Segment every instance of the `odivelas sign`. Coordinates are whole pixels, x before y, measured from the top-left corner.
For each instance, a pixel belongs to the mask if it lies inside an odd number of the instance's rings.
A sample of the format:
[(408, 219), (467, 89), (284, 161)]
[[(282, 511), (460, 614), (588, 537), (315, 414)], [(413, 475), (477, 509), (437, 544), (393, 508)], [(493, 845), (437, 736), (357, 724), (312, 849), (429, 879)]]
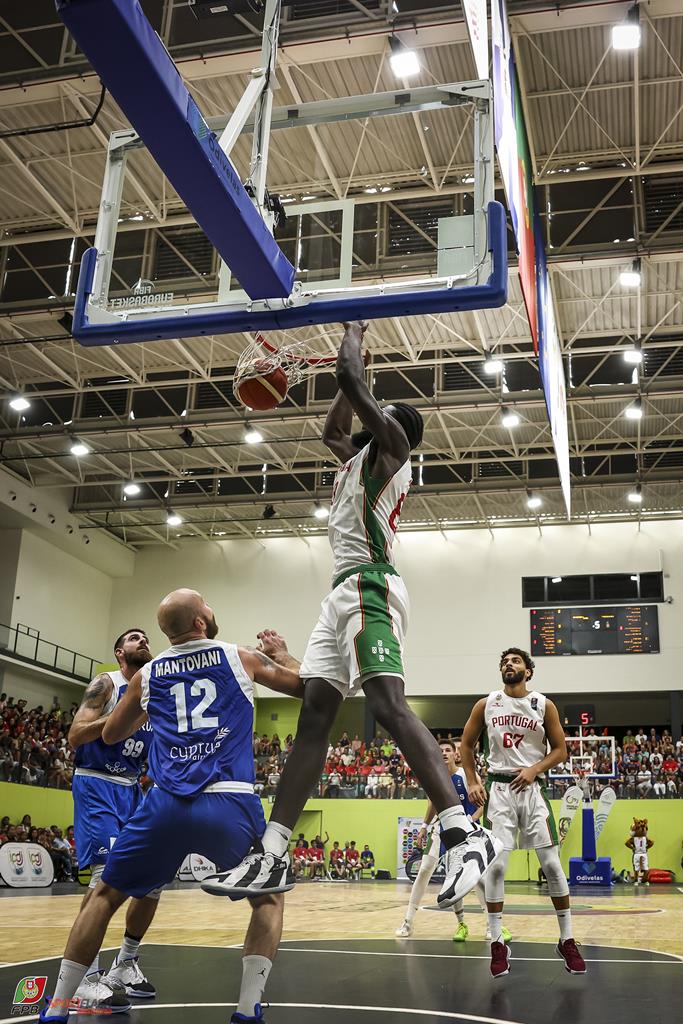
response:
[(52, 860), (47, 850), (37, 844), (27, 843), (6, 843), (0, 849), (0, 877), (5, 884), (11, 887), (46, 887), (52, 884), (54, 877), (54, 870)]

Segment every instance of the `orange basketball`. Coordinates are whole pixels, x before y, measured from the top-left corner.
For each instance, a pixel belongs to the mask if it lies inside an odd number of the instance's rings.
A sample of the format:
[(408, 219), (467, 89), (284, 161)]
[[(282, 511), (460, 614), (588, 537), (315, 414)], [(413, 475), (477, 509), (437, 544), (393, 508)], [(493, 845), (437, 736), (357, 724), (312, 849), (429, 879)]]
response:
[(274, 409), (285, 399), (288, 389), (288, 379), (285, 371), (268, 360), (261, 360), (254, 363), (253, 374), (240, 382), (235, 392), (237, 398), (243, 405), (252, 410), (264, 411)]

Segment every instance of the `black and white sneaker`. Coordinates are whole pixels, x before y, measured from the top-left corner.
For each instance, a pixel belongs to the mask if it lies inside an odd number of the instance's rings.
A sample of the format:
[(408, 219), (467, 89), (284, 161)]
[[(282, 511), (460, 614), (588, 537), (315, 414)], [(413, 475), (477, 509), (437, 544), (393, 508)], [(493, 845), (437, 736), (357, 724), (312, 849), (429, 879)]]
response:
[(460, 844), (446, 851), (444, 862), (446, 877), (437, 899), (437, 903), (440, 908), (447, 908), (452, 906), (470, 892), (503, 850), (503, 842), (481, 826), (467, 835), (466, 839)]
[(76, 992), (70, 1006), (70, 1011), (85, 1014), (100, 1014), (127, 1013), (131, 1007), (130, 1000), (120, 985), (112, 979), (111, 983), (105, 978), (103, 970), (85, 977)]
[(268, 852), (259, 851), (250, 853), (234, 868), (205, 879), (201, 886), (202, 890), (213, 895), (226, 896), (235, 899), (266, 894), (270, 893), (274, 894), (286, 892), (294, 888), (295, 880), (291, 869), (289, 857), (286, 852), (283, 857), (278, 857)]
[(117, 984), (121, 986), (127, 996), (139, 999), (154, 998), (156, 994), (156, 989), (147, 979), (140, 968), (137, 956), (115, 961), (111, 968), (104, 978), (105, 983), (113, 987)]

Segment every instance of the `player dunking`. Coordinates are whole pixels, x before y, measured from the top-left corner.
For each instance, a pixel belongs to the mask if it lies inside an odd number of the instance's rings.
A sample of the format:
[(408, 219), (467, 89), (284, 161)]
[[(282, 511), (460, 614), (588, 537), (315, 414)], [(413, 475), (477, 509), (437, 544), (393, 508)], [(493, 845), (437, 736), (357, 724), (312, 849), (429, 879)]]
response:
[[(140, 628), (126, 630), (114, 641), (114, 654), (119, 666), (119, 671), (104, 672), (94, 678), (88, 686), (69, 733), (69, 743), (75, 751), (75, 769), (72, 787), (75, 821), (75, 837), (79, 868), (91, 867), (91, 884), (82, 903), (84, 907), (101, 876), (113, 843), (143, 798), (138, 779), (147, 758), (148, 745), (151, 734), (148, 724), (116, 747), (107, 746), (100, 737), (108, 716), (122, 698), (134, 674), (152, 658), (146, 633)], [(99, 969), (99, 953), (95, 956), (77, 993), (77, 998), (85, 1005), (108, 1012), (121, 1011), (131, 1006), (127, 997), (150, 998), (155, 996), (155, 988), (145, 977), (138, 964), (138, 948), (155, 914), (160, 892), (132, 900), (127, 911), (123, 944), (107, 976)]]
[[(535, 849), (545, 876), (560, 928), (560, 939), (556, 948), (570, 973), (585, 974), (586, 966), (573, 938), (568, 884), (560, 862), (557, 833), (553, 813), (545, 793), (542, 775), (567, 758), (564, 733), (555, 704), (539, 692), (528, 690), (527, 683), (533, 677), (534, 663), (528, 653), (518, 648), (510, 648), (501, 655), (500, 666), (503, 688), (478, 701), (473, 709), (462, 736), (461, 753), (470, 798), (476, 805), (485, 805), (485, 820), (489, 820), (494, 834), (504, 845), (504, 852), (487, 873), (485, 881), (491, 936), (491, 972), (495, 979), (509, 973), (510, 951), (502, 936), (502, 913), (504, 902), (504, 879), (509, 853), (516, 848)], [(476, 774), (474, 750), (481, 734), (485, 729), (488, 742), (486, 792)]]
[[(503, 846), (488, 833), (468, 820), (433, 736), (408, 706), (404, 693), (403, 640), (407, 628), (408, 600), (406, 588), (393, 563), (392, 544), (411, 481), (410, 453), (422, 443), (423, 419), (414, 407), (397, 403), (381, 409), (366, 385), (362, 346), (366, 323), (346, 324), (336, 368), (339, 390), (326, 419), (323, 440), (342, 463), (335, 479), (328, 528), (334, 561), (333, 590), (323, 601), (321, 614), (311, 636), (301, 668), (305, 691), (295, 742), (285, 766), (263, 842), (263, 852), (254, 852), (220, 882), (226, 895), (267, 892), (273, 878), (281, 877), (291, 832), (322, 769), (332, 726), (342, 700), (362, 688), (373, 717), (392, 735), (434, 805), (442, 829), (441, 838), (445, 848), (446, 879), (437, 899), (442, 906), (452, 905), (474, 886)], [(352, 434), (353, 413), (359, 417), (364, 429)]]
[[(430, 881), (438, 864), (440, 853), (440, 839), (438, 825), (433, 805), (429, 800), (424, 818), (424, 823), (417, 838), (418, 846), (424, 850), (417, 876), (411, 890), (409, 901), (404, 920), (395, 933), (398, 938), (411, 937), (414, 918), (421, 904)], [(453, 784), (460, 797), (466, 812), (473, 821), (479, 821), (484, 810), (469, 801), (464, 770), (461, 766), (460, 744), (446, 740), (439, 743), (445, 763), (451, 776)], [(468, 938), (469, 932), (464, 913), (464, 901), (461, 899), (452, 906), (458, 921), (458, 926), (452, 941), (461, 942)], [(484, 879), (480, 879), (474, 889), (483, 911), (487, 913)], [(503, 936), (506, 942), (511, 938), (510, 932), (503, 927)], [(487, 925), (487, 939), (491, 938)]]
[[(188, 853), (198, 852), (225, 869), (238, 863), (266, 827), (260, 800), (254, 793), (254, 764), (252, 742), (254, 723), (254, 680), (279, 692), (301, 696), (298, 663), (288, 655), (284, 641), (269, 630), (261, 635), (281, 664), (266, 658), (260, 650), (252, 651), (216, 640), (218, 630), (213, 612), (198, 592), (182, 589), (166, 596), (159, 607), (158, 622), (172, 645), (135, 674), (125, 693), (103, 726), (104, 743), (118, 744), (148, 721), (153, 729), (148, 759), (154, 785), (124, 828), (109, 855), (101, 880), (80, 912), (69, 937), (54, 994), (39, 1019), (66, 1024), (71, 1001), (101, 943), (110, 919), (129, 895), (138, 898), (171, 881)], [(274, 884), (269, 892), (252, 899), (252, 918), (244, 943), (242, 987), (236, 1013), (231, 1018), (235, 1023), (262, 1022), (261, 999), (282, 931), (283, 900)]]

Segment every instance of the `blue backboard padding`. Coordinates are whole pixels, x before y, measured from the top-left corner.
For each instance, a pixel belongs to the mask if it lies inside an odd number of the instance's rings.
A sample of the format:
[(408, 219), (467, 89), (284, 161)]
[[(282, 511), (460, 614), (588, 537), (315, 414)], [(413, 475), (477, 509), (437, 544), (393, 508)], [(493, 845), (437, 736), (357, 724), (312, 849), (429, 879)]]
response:
[(292, 292), (295, 270), (278, 246), (247, 193), (229, 159), (224, 154), (189, 93), (175, 65), (136, 0), (57, 0), (57, 11), (105, 85), (199, 224), (251, 299), (286, 297)]
[(190, 317), (183, 314), (166, 318), (135, 320), (109, 324), (89, 324), (87, 314), (87, 299), (91, 290), (97, 255), (95, 248), (88, 249), (82, 259), (74, 310), (73, 336), (82, 344), (87, 346), (131, 343), (172, 338), (290, 328), (358, 319), (373, 319), (500, 307), (507, 302), (507, 229), (505, 211), (499, 202), (491, 202), (488, 208), (488, 247), (493, 255), (492, 272), (486, 284), (462, 287), (442, 288), (431, 291), (408, 292), (362, 297), (322, 299), (308, 304), (277, 310), (254, 311), (222, 309)]

